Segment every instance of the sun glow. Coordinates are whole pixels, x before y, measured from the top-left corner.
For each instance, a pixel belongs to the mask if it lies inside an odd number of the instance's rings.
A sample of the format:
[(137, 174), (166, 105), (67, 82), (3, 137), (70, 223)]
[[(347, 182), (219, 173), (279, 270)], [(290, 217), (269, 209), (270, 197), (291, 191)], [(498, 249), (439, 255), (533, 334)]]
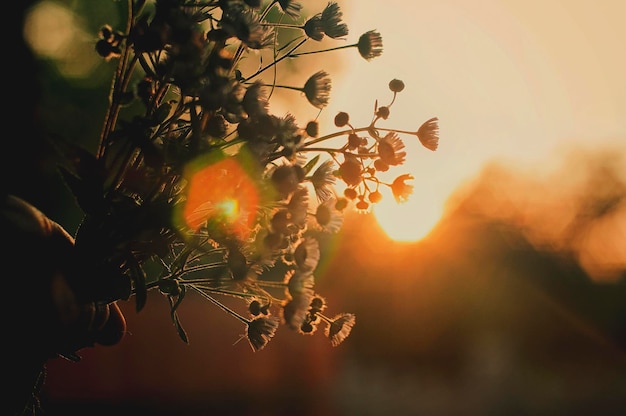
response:
[[(398, 206), (390, 195), (372, 209), (381, 227), (391, 238), (405, 240), (417, 239), (426, 235), (444, 213), (445, 202), (454, 191), (477, 175), (487, 163), (496, 160), (519, 163), (539, 168), (548, 165), (543, 156), (592, 142), (595, 147), (623, 142), (625, 133), (623, 115), (626, 107), (624, 74), (626, 63), (623, 54), (615, 54), (625, 30), (619, 19), (626, 9), (626, 2), (606, 1), (600, 8), (582, 1), (562, 2), (547, 2), (540, 13), (526, 2), (515, 0), (481, 0), (481, 7), (469, 6), (457, 1), (445, 0), (421, 4), (390, 0), (385, 5), (390, 10), (404, 10), (392, 19), (381, 19), (379, 8), (362, 7), (356, 3), (346, 4), (346, 18), (354, 35), (375, 27), (383, 34), (385, 46), (382, 56), (363, 65), (359, 56), (348, 56), (343, 60), (345, 77), (334, 83), (330, 114), (345, 110), (354, 121), (363, 114), (360, 124), (367, 123), (370, 115), (367, 111), (375, 98), (381, 106), (389, 103), (387, 84), (392, 78), (401, 79), (407, 85), (391, 108), (389, 123), (412, 131), (430, 117), (438, 117), (441, 131), (438, 151), (408, 148), (413, 142), (410, 137), (401, 136), (407, 147), (407, 160), (393, 174), (409, 173), (415, 177), (413, 193), (406, 203)], [(416, 24), (414, 16), (428, 16)]]
[(435, 227), (442, 215), (443, 209), (442, 205), (433, 199), (423, 198), (414, 198), (402, 203), (382, 203), (378, 204), (373, 207), (373, 212), (378, 223), (388, 237), (396, 241), (407, 242), (411, 242), (420, 240), (427, 236), (430, 231)]

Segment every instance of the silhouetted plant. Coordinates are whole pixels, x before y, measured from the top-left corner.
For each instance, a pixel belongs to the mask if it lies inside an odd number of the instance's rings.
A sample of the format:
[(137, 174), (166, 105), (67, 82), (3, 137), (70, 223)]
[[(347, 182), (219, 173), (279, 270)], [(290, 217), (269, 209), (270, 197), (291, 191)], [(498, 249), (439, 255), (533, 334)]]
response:
[[(90, 276), (77, 272), (74, 283), (83, 297), (106, 302), (135, 298), (137, 311), (142, 309), (152, 291), (166, 296), (171, 306), (171, 317), (183, 341), (189, 340), (176, 311), (189, 292), (195, 292), (247, 326), (246, 336), (253, 350), (263, 350), (281, 324), (304, 334), (313, 334), (320, 325), (333, 346), (339, 345), (349, 334), (355, 322), (354, 313), (327, 314), (327, 300), (314, 291), (314, 274), (320, 257), (319, 234), (339, 232), (346, 208), (366, 211), (382, 198), (380, 187), (388, 186), (397, 201), (404, 202), (413, 191), (410, 174), (401, 174), (390, 185), (378, 179), (378, 173), (404, 164), (406, 155), (402, 135), (414, 135), (431, 151), (438, 145), (438, 118), (431, 118), (414, 132), (382, 127), (405, 83), (395, 78), (388, 83), (391, 96), (388, 106), (375, 106), (371, 123), (354, 127), (347, 112), (339, 112), (333, 121), (337, 130), (326, 134), (315, 119), (302, 124), (291, 113), (279, 118), (270, 111), (270, 98), (276, 88), (296, 90), (313, 106), (322, 111), (330, 101), (331, 77), (323, 70), (313, 73), (302, 86), (281, 85), (281, 62), (304, 55), (354, 48), (367, 61), (382, 55), (382, 37), (375, 29), (362, 34), (356, 43), (331, 48), (303, 49), (324, 40), (345, 40), (349, 33), (338, 4), (333, 1), (307, 19), (301, 17), (303, 7), (298, 1), (176, 0), (128, 0), (128, 16), (125, 28), (102, 27), (95, 49), (106, 60), (118, 60), (97, 152), (93, 153), (69, 144), (64, 149), (68, 162), (61, 170), (85, 215), (74, 240), (81, 261), (76, 270), (91, 270)], [(240, 313), (228, 306), (223, 297), (242, 300)], [(258, 61), (258, 69), (245, 71), (242, 61)], [(338, 194), (335, 187), (337, 180), (345, 182), (345, 192)], [(332, 147), (328, 144), (343, 139), (343, 144)]]

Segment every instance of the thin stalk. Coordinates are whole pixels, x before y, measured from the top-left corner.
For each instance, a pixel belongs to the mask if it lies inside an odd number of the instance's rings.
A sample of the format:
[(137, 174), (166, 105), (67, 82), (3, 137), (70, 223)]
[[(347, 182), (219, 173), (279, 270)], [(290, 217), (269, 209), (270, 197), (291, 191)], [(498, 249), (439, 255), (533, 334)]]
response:
[(269, 4), (267, 6), (263, 11), (261, 15), (259, 20), (263, 21), (262, 20), (266, 17), (273, 6), (277, 3), (278, 3), (278, 0), (271, 0), (273, 1)]
[[(321, 137), (312, 140), (302, 145), (307, 148), (310, 146), (333, 138), (352, 133), (356, 133), (360, 132), (367, 131), (372, 128), (375, 128), (375, 130), (389, 132), (394, 132), (402, 134), (417, 135), (416, 131), (401, 130), (395, 129), (375, 127), (373, 126), (369, 126), (367, 127), (363, 127), (347, 130), (340, 131)], [(300, 149), (303, 150), (311, 150), (309, 149)]]
[(250, 321), (238, 313), (224, 305), (220, 302), (199, 288), (194, 285), (189, 285), (189, 287), (214, 304), (224, 311), (228, 313), (239, 320), (247, 325), (250, 324)]
[[(112, 103), (108, 107), (105, 116), (105, 122), (100, 135), (97, 153), (96, 154), (99, 159), (104, 155), (104, 151), (107, 146), (105, 142), (116, 123), (120, 108), (119, 103), (115, 100), (116, 93), (123, 90), (119, 85), (124, 73), (126, 70), (131, 52), (129, 47), (125, 46), (123, 49), (123, 53), (119, 60), (115, 73), (112, 80), (111, 91), (111, 97)], [(130, 33), (134, 19), (133, 0), (127, 0), (128, 16), (126, 23), (126, 28), (125, 33)]]
[(277, 28), (298, 29), (303, 30), (303, 25), (284, 23), (261, 23), (261, 26), (273, 27)]
[(271, 63), (260, 69), (253, 74), (247, 77), (243, 80), (244, 82), (249, 80), (259, 75), (266, 70), (274, 66), (286, 58), (294, 56), (293, 53), (296, 50), (306, 42), (309, 38), (304, 38), (297, 44), (288, 52), (284, 55), (279, 58), (277, 58)]
[(353, 44), (338, 46), (326, 49), (316, 50), (312, 51), (308, 51), (297, 53), (291, 54), (291, 57), (297, 57), (305, 55), (328, 52), (333, 51), (356, 47), (359, 45), (355, 43), (356, 44)]

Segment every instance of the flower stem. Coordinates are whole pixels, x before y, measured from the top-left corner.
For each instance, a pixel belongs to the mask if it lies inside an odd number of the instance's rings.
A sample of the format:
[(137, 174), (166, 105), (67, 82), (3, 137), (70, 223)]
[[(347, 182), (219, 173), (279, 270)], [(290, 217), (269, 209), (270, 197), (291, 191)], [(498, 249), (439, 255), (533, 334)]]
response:
[(350, 44), (348, 45), (344, 45), (325, 49), (295, 53), (291, 54), (290, 57), (298, 57), (300, 56), (314, 54), (327, 52), (344, 49), (358, 46), (358, 44)]
[[(375, 127), (371, 125), (372, 126), (363, 127), (347, 130), (340, 131), (314, 139), (302, 145), (306, 148), (310, 146), (333, 138), (338, 137), (352, 133), (356, 133), (360, 132), (367, 131), (373, 128), (376, 130), (388, 132), (394, 132), (404, 134), (417, 135), (417, 132), (413, 131), (401, 130), (396, 129), (384, 128)], [(312, 149), (304, 149), (301, 150), (310, 150)]]
[(224, 305), (220, 302), (208, 294), (198, 287), (194, 285), (190, 285), (188, 286), (197, 292), (203, 297), (211, 302), (227, 313), (243, 322), (244, 323), (249, 325), (250, 321), (244, 317), (233, 310)]
[[(123, 86), (120, 86), (123, 75), (126, 71), (131, 53), (131, 48), (124, 46), (122, 58), (121, 56), (112, 81), (111, 90), (111, 105), (109, 105), (106, 112), (104, 125), (102, 129), (96, 154), (98, 158), (102, 157), (108, 144), (106, 141), (110, 133), (113, 129), (116, 123), (120, 108), (120, 105), (116, 98), (118, 92), (123, 91)], [(129, 33), (133, 25), (135, 17), (133, 5), (133, 0), (127, 0), (128, 12), (128, 17), (126, 23), (126, 28), (125, 33)]]
[(297, 44), (288, 52), (279, 58), (277, 58), (269, 64), (263, 67), (257, 71), (253, 74), (247, 77), (243, 80), (244, 82), (249, 80), (259, 75), (266, 70), (274, 66), (278, 63), (286, 58), (294, 56), (293, 52), (305, 43), (309, 38), (304, 38)]

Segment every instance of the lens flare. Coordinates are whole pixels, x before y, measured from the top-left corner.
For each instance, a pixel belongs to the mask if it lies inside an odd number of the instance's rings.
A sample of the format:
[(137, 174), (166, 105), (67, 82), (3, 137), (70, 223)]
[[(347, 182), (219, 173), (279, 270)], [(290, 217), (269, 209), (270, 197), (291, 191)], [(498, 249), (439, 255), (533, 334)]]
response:
[(259, 205), (259, 193), (255, 182), (239, 160), (234, 157), (227, 157), (218, 160), (209, 162), (203, 161), (194, 163), (190, 168), (187, 175), (189, 181), (187, 193), (187, 198), (182, 211), (182, 216), (185, 226), (194, 231), (198, 231), (203, 226), (219, 227), (241, 239), (247, 238), (256, 220), (257, 209)]

